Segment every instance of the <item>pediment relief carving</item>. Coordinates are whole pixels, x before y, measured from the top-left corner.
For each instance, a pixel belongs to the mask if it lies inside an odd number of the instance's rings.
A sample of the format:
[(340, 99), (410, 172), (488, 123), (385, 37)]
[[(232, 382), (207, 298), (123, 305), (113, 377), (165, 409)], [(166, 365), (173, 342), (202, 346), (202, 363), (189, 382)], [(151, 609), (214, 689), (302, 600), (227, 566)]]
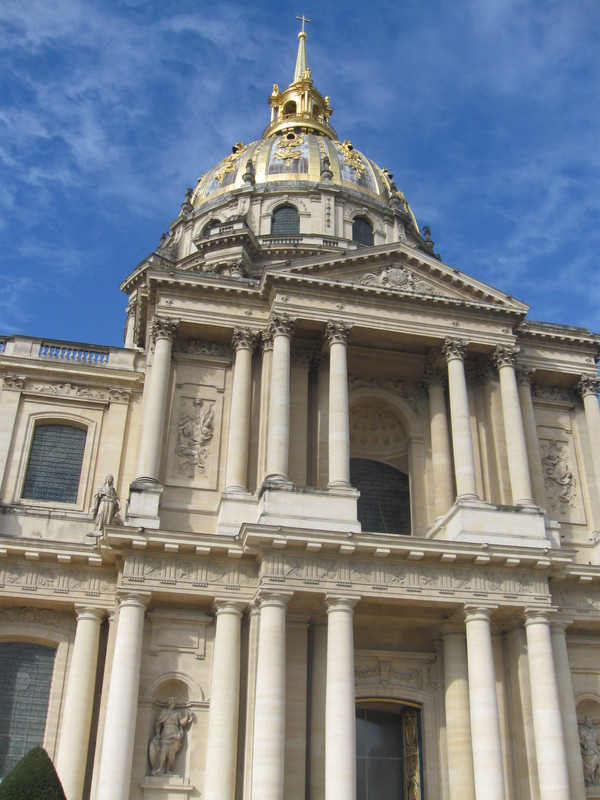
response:
[(417, 277), (414, 273), (402, 266), (399, 262), (395, 261), (378, 269), (353, 276), (352, 283), (370, 287), (401, 292), (407, 294), (418, 294), (445, 297), (453, 296), (443, 292), (429, 282)]

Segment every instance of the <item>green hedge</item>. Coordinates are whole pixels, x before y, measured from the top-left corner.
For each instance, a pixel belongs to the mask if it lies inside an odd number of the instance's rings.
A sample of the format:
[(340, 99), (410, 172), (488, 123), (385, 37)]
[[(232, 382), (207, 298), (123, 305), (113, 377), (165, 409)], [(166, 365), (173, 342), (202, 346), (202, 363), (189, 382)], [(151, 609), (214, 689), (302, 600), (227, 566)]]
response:
[(6, 775), (0, 784), (0, 800), (67, 800), (53, 764), (43, 747), (36, 747), (27, 753)]

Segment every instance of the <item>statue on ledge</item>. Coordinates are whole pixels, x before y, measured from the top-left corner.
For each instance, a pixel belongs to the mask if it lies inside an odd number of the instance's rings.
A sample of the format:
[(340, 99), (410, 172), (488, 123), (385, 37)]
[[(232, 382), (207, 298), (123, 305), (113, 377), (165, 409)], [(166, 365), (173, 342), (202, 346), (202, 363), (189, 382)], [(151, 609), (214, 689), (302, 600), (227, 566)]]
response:
[(173, 774), (171, 771), (176, 757), (182, 745), (185, 734), (185, 728), (191, 724), (193, 717), (190, 710), (177, 710), (175, 698), (170, 698), (168, 707), (159, 712), (156, 718), (154, 729), (154, 735), (150, 742), (149, 749), (149, 759), (152, 776), (164, 775), (168, 776)]
[(92, 508), (92, 512), (94, 520), (94, 526), (96, 531), (102, 531), (105, 525), (109, 525), (113, 522), (121, 521), (117, 516), (121, 506), (117, 493), (114, 487), (114, 478), (112, 474), (106, 476), (103, 484), (97, 491), (94, 497)]
[(600, 784), (600, 734), (594, 725), (590, 715), (586, 715), (584, 724), (579, 725), (579, 735), (584, 775), (585, 786), (595, 786)]

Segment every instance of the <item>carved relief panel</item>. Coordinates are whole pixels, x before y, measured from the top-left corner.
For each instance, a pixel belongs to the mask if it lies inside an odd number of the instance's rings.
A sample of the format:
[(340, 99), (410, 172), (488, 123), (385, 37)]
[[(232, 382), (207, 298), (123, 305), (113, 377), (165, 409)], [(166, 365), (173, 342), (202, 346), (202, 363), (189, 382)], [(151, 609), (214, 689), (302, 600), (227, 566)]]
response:
[(547, 500), (547, 509), (551, 516), (562, 522), (581, 524), (587, 523), (583, 501), (582, 487), (570, 418), (566, 412), (555, 416), (554, 425), (546, 425), (538, 427), (543, 475)]

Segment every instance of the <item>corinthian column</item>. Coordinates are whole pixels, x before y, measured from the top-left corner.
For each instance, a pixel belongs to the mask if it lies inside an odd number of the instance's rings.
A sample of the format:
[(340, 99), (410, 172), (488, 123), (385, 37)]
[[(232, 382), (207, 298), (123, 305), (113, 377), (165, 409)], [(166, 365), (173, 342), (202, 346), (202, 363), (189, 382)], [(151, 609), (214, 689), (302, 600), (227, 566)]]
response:
[(106, 612), (97, 608), (77, 607), (77, 626), (69, 670), (64, 709), (62, 715), (60, 737), (56, 766), (67, 800), (80, 800), (83, 791), (90, 731), (98, 657), (100, 627)]
[(566, 636), (567, 622), (563, 619), (552, 619), (550, 625), (551, 637), (561, 713), (570, 787), (569, 800), (585, 800), (585, 788), (582, 765), (578, 726), (570, 665), (568, 655)]
[(280, 594), (265, 594), (260, 600), (260, 622), (256, 679), (252, 789), (252, 800), (283, 800), (285, 737), (285, 632), (287, 596)]
[(445, 398), (446, 375), (431, 368), (427, 368), (424, 382), (429, 392), (432, 461), (435, 496), (435, 509), (436, 517), (440, 517), (448, 511), (454, 500), (454, 483), (452, 473), (452, 463)]
[(535, 370), (522, 367), (517, 369), (516, 374), (520, 403), (523, 419), (533, 497), (536, 504), (542, 507), (546, 507), (546, 496), (542, 464), (542, 459), (533, 404), (531, 387)]
[(105, 721), (97, 800), (129, 800), (132, 762), (137, 715), (144, 618), (148, 596), (125, 595), (120, 599), (118, 624), (112, 664), (107, 666), (111, 674)]
[(600, 387), (600, 378), (596, 375), (591, 375), (583, 374), (577, 384), (577, 388), (582, 397), (584, 406), (594, 470), (597, 491), (600, 495), (600, 409), (598, 401), (598, 394)]
[(342, 321), (329, 320), (327, 324), (326, 335), (330, 351), (329, 410), (329, 487), (350, 487), (349, 407), (348, 402), (347, 346), (352, 326)]
[(236, 784), (236, 768), (238, 741), (239, 702), (240, 686), (240, 635), (243, 604), (232, 601), (217, 602), (215, 643), (212, 667), (206, 758), (204, 797), (208, 800), (234, 800)]
[(533, 723), (541, 800), (563, 800), (570, 797), (569, 781), (558, 688), (550, 632), (550, 614), (547, 610), (527, 609), (525, 623), (528, 649)]
[(271, 372), (271, 383), (269, 409), (269, 425), (267, 451), (267, 473), (266, 480), (288, 482), (290, 396), (290, 352), (291, 340), (296, 324), (285, 314), (271, 317), (266, 333), (273, 337), (273, 348)]
[(465, 612), (466, 628), (472, 747), (474, 768), (475, 796), (478, 800), (505, 800), (505, 792), (501, 741), (490, 622), (491, 609), (487, 607), (467, 607)]
[(250, 426), (252, 375), (252, 360), (253, 352), (258, 340), (258, 334), (247, 328), (234, 328), (233, 345), (236, 353), (235, 358), (229, 428), (226, 469), (226, 491), (247, 491), (247, 472)]
[(458, 499), (478, 499), (476, 484), (474, 459), (466, 379), (464, 368), (464, 361), (467, 343), (461, 340), (447, 338), (444, 342), (442, 351), (447, 361), (452, 436), (457, 494)]
[(325, 800), (354, 800), (356, 793), (356, 738), (353, 623), (353, 609), (357, 599), (327, 597), (328, 630), (327, 635), (326, 725), (325, 766), (326, 789)]
[(152, 326), (151, 335), (155, 348), (149, 380), (145, 388), (142, 434), (138, 470), (138, 478), (145, 478), (158, 481), (166, 408), (166, 400), (170, 373), (172, 344), (179, 328), (180, 321), (164, 317), (155, 317)]
[(475, 793), (469, 701), (468, 669), (465, 628), (448, 623), (441, 628), (443, 640), (445, 693), (449, 786), (451, 800), (475, 800)]
[(494, 355), (494, 360), (499, 373), (505, 433), (513, 505), (533, 505), (532, 491), (524, 427), (520, 404), (515, 371), (518, 348), (504, 347), (497, 345)]

